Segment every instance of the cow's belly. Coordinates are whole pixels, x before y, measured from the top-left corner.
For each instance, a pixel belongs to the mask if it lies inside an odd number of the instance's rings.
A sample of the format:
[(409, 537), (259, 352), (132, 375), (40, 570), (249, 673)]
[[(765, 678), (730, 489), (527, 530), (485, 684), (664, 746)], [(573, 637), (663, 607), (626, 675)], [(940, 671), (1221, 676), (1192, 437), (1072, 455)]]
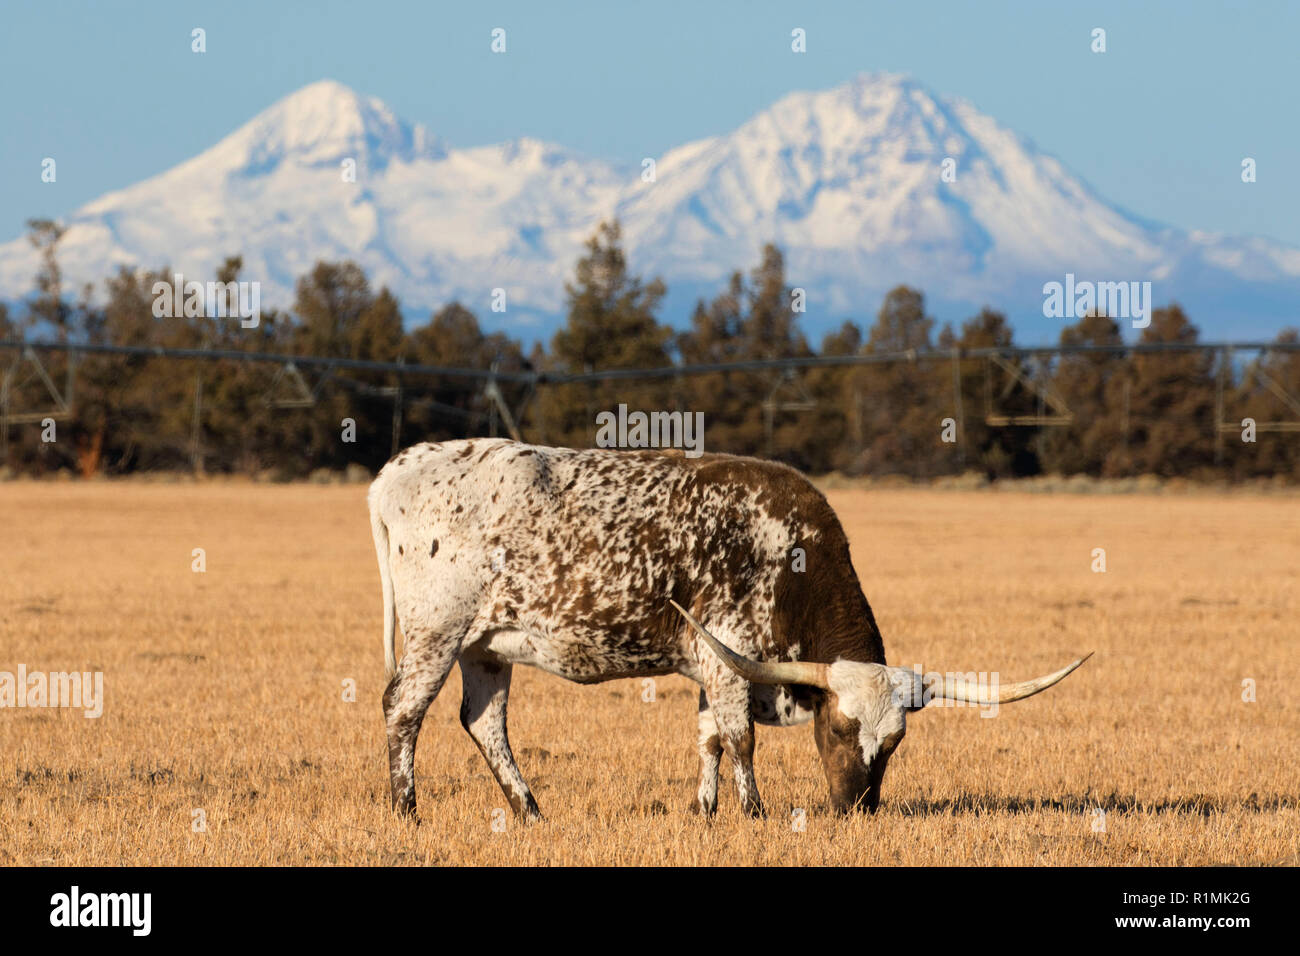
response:
[(512, 663), (531, 666), (578, 683), (592, 683), (621, 678), (659, 675), (683, 671), (683, 661), (657, 648), (640, 647), (637, 643), (595, 640), (589, 635), (565, 635), (543, 634), (515, 628), (505, 628), (492, 631), (476, 644)]

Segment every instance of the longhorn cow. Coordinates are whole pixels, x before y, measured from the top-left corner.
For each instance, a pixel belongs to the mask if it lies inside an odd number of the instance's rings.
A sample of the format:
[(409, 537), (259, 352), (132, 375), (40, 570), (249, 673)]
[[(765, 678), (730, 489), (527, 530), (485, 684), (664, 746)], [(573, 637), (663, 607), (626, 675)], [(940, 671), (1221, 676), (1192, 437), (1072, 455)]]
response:
[[(881, 635), (852, 565), (847, 538), (825, 497), (800, 473), (779, 463), (715, 454), (691, 459), (652, 451), (575, 450), (482, 439), (416, 445), (395, 456), (371, 484), (368, 499), (383, 593), (387, 688), (383, 696), (393, 809), (415, 813), (414, 752), (421, 721), (455, 663), (461, 668), (463, 694), (460, 717), (518, 816), (541, 815), (507, 742), (506, 711), (513, 664), (527, 664), (579, 683), (677, 673), (700, 684), (698, 710), (700, 773), (694, 808), (715, 813), (720, 756), (730, 756), (740, 805), (751, 815), (763, 813), (753, 768), (754, 722), (787, 726), (811, 720), (835, 810), (877, 809), (885, 767), (906, 732), (906, 715), (935, 697), (986, 705), (1022, 699), (1054, 685), (1082, 663), (1085, 657), (1049, 675), (982, 694), (963, 681), (886, 665)], [(405, 640), (400, 664), (394, 654), (398, 620)]]

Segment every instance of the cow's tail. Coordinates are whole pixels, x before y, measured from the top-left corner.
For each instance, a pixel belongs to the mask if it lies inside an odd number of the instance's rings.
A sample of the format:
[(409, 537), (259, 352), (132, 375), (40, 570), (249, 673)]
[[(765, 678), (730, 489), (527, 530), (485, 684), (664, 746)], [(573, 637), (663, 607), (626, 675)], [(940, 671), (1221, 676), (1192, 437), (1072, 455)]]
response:
[(388, 532), (379, 511), (378, 502), (372, 499), (370, 503), (370, 512), (373, 537), (377, 555), (382, 588), (384, 611), (383, 633), (386, 679), (391, 681), (396, 671), (395, 644), (395, 633), (396, 627), (394, 590), (389, 560), (389, 543)]

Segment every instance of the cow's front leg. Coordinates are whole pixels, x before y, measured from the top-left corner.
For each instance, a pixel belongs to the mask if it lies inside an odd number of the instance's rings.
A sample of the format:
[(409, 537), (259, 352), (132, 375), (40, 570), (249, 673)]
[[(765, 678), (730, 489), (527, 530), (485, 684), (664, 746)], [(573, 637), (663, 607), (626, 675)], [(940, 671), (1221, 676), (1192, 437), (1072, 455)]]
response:
[(701, 688), (698, 701), (698, 750), (700, 758), (700, 771), (696, 799), (692, 806), (693, 810), (710, 817), (716, 812), (719, 764), (723, 749), (716, 722), (714, 718), (705, 693)]
[(468, 650), (460, 661), (463, 689), (463, 695), (460, 717), (461, 723), (478, 747), (516, 815), (529, 820), (539, 820), (541, 816), (538, 806), (514, 759), (507, 736), (507, 707), (512, 665), (496, 655)]
[(763, 816), (764, 811), (758, 791), (753, 765), (755, 741), (754, 726), (750, 705), (749, 682), (728, 674), (708, 695), (711, 713), (716, 724), (721, 745), (732, 763), (738, 800), (743, 810), (751, 816)]

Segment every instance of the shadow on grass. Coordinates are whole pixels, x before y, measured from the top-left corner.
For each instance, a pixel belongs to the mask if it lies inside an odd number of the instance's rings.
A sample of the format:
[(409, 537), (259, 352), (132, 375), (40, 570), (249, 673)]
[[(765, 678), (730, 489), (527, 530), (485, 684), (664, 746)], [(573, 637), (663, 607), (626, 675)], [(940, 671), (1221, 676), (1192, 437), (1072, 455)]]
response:
[(996, 813), (1024, 814), (1051, 811), (1067, 813), (1090, 813), (1098, 808), (1109, 813), (1163, 813), (1209, 817), (1217, 813), (1241, 811), (1263, 813), (1300, 807), (1300, 799), (1289, 795), (1261, 795), (1253, 793), (1244, 799), (1225, 798), (1199, 794), (1163, 800), (1144, 800), (1130, 794), (1112, 792), (1108, 794), (1085, 794), (1054, 797), (1029, 797), (982, 794), (963, 794), (954, 798), (892, 802), (890, 809), (902, 815), (918, 817), (955, 814), (971, 814), (976, 815)]

